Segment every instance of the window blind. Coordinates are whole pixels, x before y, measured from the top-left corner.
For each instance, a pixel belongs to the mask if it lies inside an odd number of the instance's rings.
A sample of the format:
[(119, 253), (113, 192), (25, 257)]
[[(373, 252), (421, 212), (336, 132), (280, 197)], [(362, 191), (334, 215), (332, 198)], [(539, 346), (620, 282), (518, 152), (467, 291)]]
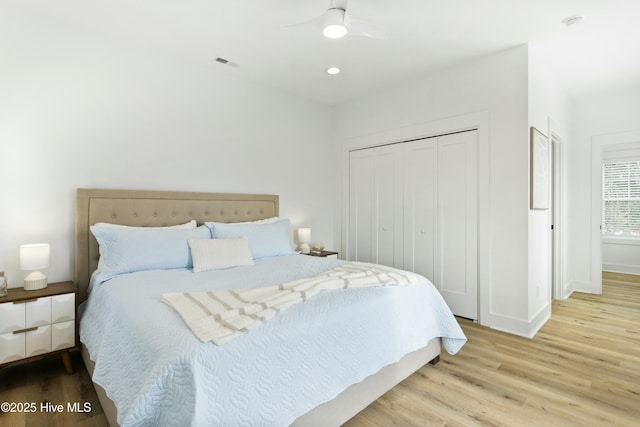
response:
[(603, 235), (610, 236), (631, 236), (640, 237), (640, 161), (632, 161), (630, 162), (613, 162), (604, 164), (603, 173)]

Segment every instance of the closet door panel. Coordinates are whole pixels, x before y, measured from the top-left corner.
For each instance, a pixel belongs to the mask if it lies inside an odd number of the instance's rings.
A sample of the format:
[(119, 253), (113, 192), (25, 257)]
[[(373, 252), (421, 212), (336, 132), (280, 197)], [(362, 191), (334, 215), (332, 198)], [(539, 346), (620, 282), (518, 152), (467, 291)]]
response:
[(418, 273), (435, 282), (436, 275), (436, 217), (437, 195), (437, 151), (436, 138), (406, 143), (404, 153), (404, 269)]
[(376, 234), (374, 239), (375, 255), (374, 262), (384, 265), (395, 267), (402, 267), (402, 185), (402, 176), (401, 172), (402, 164), (402, 147), (397, 145), (375, 148), (375, 179), (376, 207), (374, 217), (376, 228)]
[(375, 157), (372, 149), (350, 152), (349, 173), (349, 211), (347, 260), (373, 263), (374, 233), (375, 229), (373, 215), (375, 203), (374, 178), (374, 163)]
[(467, 132), (438, 137), (438, 226), (439, 268), (437, 285), (454, 314), (477, 320), (477, 178), (475, 132)]

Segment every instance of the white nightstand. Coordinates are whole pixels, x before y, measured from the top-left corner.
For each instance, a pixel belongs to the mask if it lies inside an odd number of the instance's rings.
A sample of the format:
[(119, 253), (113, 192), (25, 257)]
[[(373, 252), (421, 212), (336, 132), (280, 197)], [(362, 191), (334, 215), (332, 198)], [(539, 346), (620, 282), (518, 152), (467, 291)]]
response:
[(19, 288), (8, 288), (8, 295), (0, 298), (0, 367), (13, 363), (45, 356), (60, 355), (68, 374), (73, 374), (73, 369), (69, 355), (69, 350), (77, 346), (77, 286), (72, 282), (50, 283), (45, 289), (29, 291)]

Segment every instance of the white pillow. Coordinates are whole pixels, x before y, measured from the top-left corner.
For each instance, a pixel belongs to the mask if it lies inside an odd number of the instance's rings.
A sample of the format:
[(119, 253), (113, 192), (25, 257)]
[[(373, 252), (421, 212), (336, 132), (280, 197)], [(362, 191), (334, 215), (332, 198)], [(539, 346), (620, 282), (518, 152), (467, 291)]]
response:
[(191, 249), (191, 254), (193, 262), (193, 273), (201, 272), (209, 270), (220, 269), (239, 266), (253, 265), (254, 263), (249, 245), (249, 240), (245, 237), (229, 239), (215, 239), (189, 240), (188, 242)]

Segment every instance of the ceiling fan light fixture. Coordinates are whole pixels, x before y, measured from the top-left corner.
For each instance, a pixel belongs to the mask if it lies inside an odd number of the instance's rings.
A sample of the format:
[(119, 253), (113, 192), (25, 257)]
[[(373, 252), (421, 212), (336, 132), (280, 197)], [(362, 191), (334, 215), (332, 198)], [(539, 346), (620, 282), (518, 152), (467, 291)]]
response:
[(333, 25), (328, 25), (323, 28), (322, 32), (325, 37), (334, 39), (343, 37), (347, 34), (348, 30), (344, 25), (340, 24), (331, 24)]
[(340, 38), (345, 36), (348, 32), (346, 14), (344, 9), (333, 8), (335, 9), (330, 9), (326, 12), (322, 32), (325, 37), (330, 38)]

